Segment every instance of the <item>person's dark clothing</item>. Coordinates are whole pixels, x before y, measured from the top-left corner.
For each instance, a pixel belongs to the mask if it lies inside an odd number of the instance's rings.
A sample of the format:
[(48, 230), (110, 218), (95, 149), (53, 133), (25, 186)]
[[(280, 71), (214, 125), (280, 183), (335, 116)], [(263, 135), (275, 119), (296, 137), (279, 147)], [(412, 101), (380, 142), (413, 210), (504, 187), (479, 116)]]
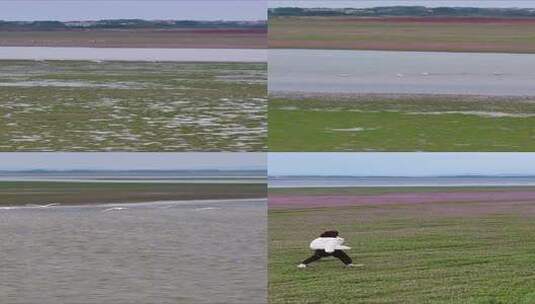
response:
[(310, 263), (318, 260), (324, 257), (333, 256), (341, 260), (345, 265), (352, 264), (352, 259), (342, 250), (336, 250), (332, 253), (328, 253), (324, 250), (315, 250), (314, 254), (310, 257), (303, 261), (302, 263), (306, 265)]
[(339, 232), (335, 230), (329, 230), (331, 231), (326, 231), (321, 234), (320, 237), (326, 237), (335, 238), (339, 236)]

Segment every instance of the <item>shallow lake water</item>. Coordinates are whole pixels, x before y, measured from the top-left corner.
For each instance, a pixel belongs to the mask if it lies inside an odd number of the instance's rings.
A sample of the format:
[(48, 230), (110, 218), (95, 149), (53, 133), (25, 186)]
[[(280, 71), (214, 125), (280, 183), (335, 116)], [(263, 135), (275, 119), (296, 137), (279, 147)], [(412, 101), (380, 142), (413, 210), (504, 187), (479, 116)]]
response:
[(340, 93), (395, 93), (418, 94), (463, 94), (486, 95), (509, 95), (514, 96), (535, 95), (535, 54), (457, 53), (433, 52), (364, 51), (326, 50), (281, 50), (269, 50), (268, 60), (269, 64), (269, 91)]
[(132, 61), (182, 61), (205, 62), (265, 62), (267, 59), (267, 50), (243, 49), (177, 49), (155, 48), (96, 48), (74, 47), (0, 47), (0, 59), (19, 60), (109, 60)]
[(0, 242), (2, 246), (0, 253), (0, 297), (3, 303), (18, 304), (48, 304), (65, 303), (78, 304), (127, 303), (131, 304), (162, 303), (198, 304), (209, 303), (267, 303), (266, 216), (266, 200), (229, 200), (225, 201), (190, 201), (111, 205), (34, 207), (0, 207)]

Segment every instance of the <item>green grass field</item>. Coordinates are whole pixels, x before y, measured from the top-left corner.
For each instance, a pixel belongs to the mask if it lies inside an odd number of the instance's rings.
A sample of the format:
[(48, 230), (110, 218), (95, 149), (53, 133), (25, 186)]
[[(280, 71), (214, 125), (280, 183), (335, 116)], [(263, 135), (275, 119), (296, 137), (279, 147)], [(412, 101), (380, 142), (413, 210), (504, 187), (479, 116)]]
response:
[[(444, 202), (440, 203), (375, 205), (305, 209), (292, 209), (278, 208), (269, 210), (269, 284), (270, 304), (403, 303), (461, 303), (466, 304), (535, 303), (535, 267), (533, 263), (535, 256), (535, 210), (532, 202), (513, 203), (509, 202), (492, 203), (480, 202)], [(301, 270), (295, 266), (311, 254), (307, 244), (319, 234), (326, 229), (337, 229), (353, 249), (348, 251), (356, 263), (365, 264), (362, 268), (347, 269), (337, 260), (329, 258)]]
[(166, 200), (222, 199), (245, 198), (261, 198), (266, 196), (266, 186), (262, 184), (188, 184), (166, 183), (110, 183), (100, 182), (96, 183), (88, 182), (32, 182), (15, 181), (11, 182), (0, 182), (0, 205), (8, 206), (15, 205), (57, 203), (70, 205), (100, 203), (125, 203), (144, 202)]
[(526, 99), (501, 99), (497, 97), (486, 98), (454, 96), (387, 96), (321, 97), (270, 97), (268, 113), (269, 129), (269, 151), (461, 151), (535, 151), (535, 128), (535, 103)]
[(191, 63), (169, 62), (100, 62), (74, 61), (0, 61), (0, 151), (234, 151), (261, 151), (266, 149), (266, 63)]

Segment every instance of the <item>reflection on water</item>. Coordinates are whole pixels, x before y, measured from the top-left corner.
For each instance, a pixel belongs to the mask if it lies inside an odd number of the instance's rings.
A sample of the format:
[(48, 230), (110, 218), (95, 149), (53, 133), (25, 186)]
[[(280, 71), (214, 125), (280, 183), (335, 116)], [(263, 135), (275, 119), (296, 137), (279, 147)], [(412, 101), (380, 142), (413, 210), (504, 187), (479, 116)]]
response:
[(0, 254), (0, 296), (2, 303), (19, 304), (46, 304), (67, 303), (78, 304), (127, 303), (193, 303), (265, 303), (267, 298), (266, 259), (266, 200), (234, 200), (236, 201), (176, 202), (71, 207), (57, 206), (33, 206), (21, 208), (3, 208), (0, 212), (0, 243), (2, 247)]
[(535, 95), (535, 54), (453, 53), (429, 52), (363, 51), (321, 50), (269, 50), (269, 91), (345, 93), (399, 93), (422, 94), (465, 94), (488, 95)]

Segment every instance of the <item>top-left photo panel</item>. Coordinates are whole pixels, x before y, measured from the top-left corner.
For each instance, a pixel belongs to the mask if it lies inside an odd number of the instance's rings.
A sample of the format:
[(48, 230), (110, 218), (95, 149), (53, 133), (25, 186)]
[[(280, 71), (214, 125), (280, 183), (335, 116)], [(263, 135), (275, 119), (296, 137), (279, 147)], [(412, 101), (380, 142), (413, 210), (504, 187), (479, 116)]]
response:
[(187, 0), (165, 1), (115, 0), (97, 1), (93, 0), (59, 1), (50, 0), (18, 1), (2, 0), (0, 4), (0, 152), (19, 151), (267, 151), (267, 0)]

